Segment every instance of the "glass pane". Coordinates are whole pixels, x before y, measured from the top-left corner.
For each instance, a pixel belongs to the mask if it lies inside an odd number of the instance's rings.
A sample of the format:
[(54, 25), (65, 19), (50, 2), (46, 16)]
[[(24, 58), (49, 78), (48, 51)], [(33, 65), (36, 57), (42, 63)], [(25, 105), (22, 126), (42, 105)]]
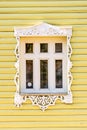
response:
[(33, 60), (27, 60), (26, 63), (26, 88), (33, 88)]
[(26, 53), (33, 53), (33, 43), (27, 43), (26, 46)]
[(40, 52), (48, 52), (48, 44), (46, 43), (41, 43), (40, 46)]
[(62, 43), (56, 43), (55, 46), (55, 52), (58, 53), (62, 52)]
[(48, 88), (48, 61), (46, 60), (41, 60), (40, 63), (40, 88), (44, 88), (42, 89)]
[(56, 73), (56, 88), (62, 88), (62, 60), (56, 60), (55, 63), (55, 68), (56, 70), (55, 69)]

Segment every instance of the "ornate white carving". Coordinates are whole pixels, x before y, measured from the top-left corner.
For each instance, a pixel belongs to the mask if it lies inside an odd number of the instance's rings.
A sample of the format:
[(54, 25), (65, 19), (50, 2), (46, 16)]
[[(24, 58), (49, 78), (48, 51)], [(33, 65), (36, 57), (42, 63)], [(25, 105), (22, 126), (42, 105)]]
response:
[(21, 37), (24, 36), (71, 36), (72, 34), (72, 32), (71, 27), (62, 27), (64, 26), (60, 27), (55, 26), (45, 23), (41, 23), (41, 24), (30, 27), (23, 27), (19, 28), (21, 27), (17, 28), (19, 27), (15, 28), (14, 27), (14, 32), (15, 30), (14, 34), (16, 37), (21, 36)]
[(61, 97), (61, 101), (65, 103), (72, 103), (72, 94), (70, 90), (67, 95)]
[(36, 96), (29, 96), (29, 98), (32, 102), (33, 105), (38, 105), (42, 111), (43, 111), (48, 108), (49, 105), (55, 105), (56, 100), (58, 99), (57, 96), (53, 95), (54, 96), (47, 95), (43, 96), (45, 95), (38, 95)]
[[(58, 27), (50, 25), (46, 23), (41, 23), (43, 24), (36, 25), (32, 27), (21, 28), (17, 28), (13, 29), (15, 30), (14, 34), (16, 37), (17, 41), (17, 45), (15, 51), (16, 56), (17, 60), (16, 64), (15, 65), (15, 66), (17, 70), (14, 80), (16, 85), (16, 91), (15, 95), (14, 102), (17, 107), (21, 106), (22, 103), (26, 101), (26, 99), (30, 99), (31, 100), (33, 105), (38, 105), (42, 111), (43, 111), (49, 107), (47, 106), (54, 105), (57, 99), (60, 99), (62, 102), (67, 103), (72, 103), (72, 94), (70, 89), (72, 81), (72, 76), (70, 70), (72, 66), (72, 64), (70, 60), (72, 52), (72, 48), (70, 42), (71, 37), (72, 33), (72, 27)], [(48, 94), (50, 95), (42, 95), (44, 94), (37, 95), (39, 94), (35, 95), (31, 95), (33, 96), (27, 95), (29, 96), (24, 95), (24, 96), (19, 93), (20, 86), (19, 85), (19, 51), (20, 37), (22, 37), (23, 36), (67, 36), (67, 59), (68, 67), (67, 78), (68, 82), (67, 87), (68, 87), (68, 91), (67, 95), (62, 95), (58, 96), (54, 94), (52, 95)]]
[(26, 101), (24, 97), (25, 96), (22, 96), (17, 92), (16, 91), (14, 100), (15, 106), (20, 107), (22, 103)]

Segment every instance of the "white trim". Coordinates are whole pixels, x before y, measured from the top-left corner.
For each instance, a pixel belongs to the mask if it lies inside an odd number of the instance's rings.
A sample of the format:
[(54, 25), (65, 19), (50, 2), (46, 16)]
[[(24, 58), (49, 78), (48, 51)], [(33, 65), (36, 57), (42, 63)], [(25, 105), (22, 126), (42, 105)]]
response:
[[(40, 52), (39, 47), (40, 49), (40, 44), (42, 39), (38, 41), (37, 42), (37, 37), (35, 43), (32, 42), (33, 43), (34, 53), (27, 53), (26, 55), (25, 50), (26, 43), (25, 42), (21, 43), (21, 51), (20, 49), (21, 53), (20, 66), (21, 71), (20, 69), (20, 74), (22, 75), (20, 80), (21, 82), (20, 86), (24, 86), (22, 87), (20, 92), (23, 93), (30, 93), (28, 94), (35, 93), (50, 93), (48, 94), (53, 93), (60, 93), (65, 92), (65, 93), (67, 92), (66, 87), (67, 89), (67, 83), (66, 85), (67, 81), (66, 74), (67, 70), (66, 72), (67, 67), (66, 62), (66, 44), (62, 43), (63, 51), (64, 52), (58, 53), (54, 53), (55, 49), (53, 48), (55, 48), (55, 44), (58, 41), (56, 40), (55, 39), (56, 42), (55, 41), (54, 44), (52, 39), (52, 41), (48, 38), (46, 38), (46, 41), (48, 41), (48, 52), (46, 53), (38, 53)], [(48, 89), (40, 89), (40, 60), (48, 60)], [(63, 88), (55, 88), (56, 84), (55, 86), (55, 60), (62, 60), (63, 77)], [(33, 89), (26, 89), (26, 60), (33, 60), (33, 67), (34, 71), (33, 76)], [(31, 43), (31, 41), (29, 42)]]
[(22, 36), (20, 37), (24, 36), (22, 37), (27, 36), (71, 36), (72, 34), (72, 27), (71, 26), (65, 27), (61, 26), (63, 27), (54, 26), (46, 23), (40, 23), (42, 24), (35, 25), (31, 27), (15, 27), (14, 30), (15, 31), (14, 34), (16, 36), (20, 36), (18, 37)]
[[(31, 100), (34, 105), (38, 105), (43, 111), (48, 108), (49, 105), (54, 105), (56, 100), (59, 99), (63, 102), (68, 103), (72, 103), (72, 94), (70, 88), (72, 81), (72, 76), (70, 70), (72, 66), (72, 62), (71, 64), (70, 59), (72, 53), (72, 49), (70, 44), (70, 40), (72, 33), (72, 27), (59, 27), (55, 26), (45, 23), (41, 23), (41, 24), (30, 27), (20, 28), (15, 28), (14, 31), (15, 31), (14, 34), (16, 37), (17, 41), (17, 45), (15, 51), (16, 56), (17, 60), (17, 64), (16, 62), (15, 67), (17, 68), (17, 72), (14, 80), (16, 85), (17, 89), (15, 96), (15, 100), (14, 101), (16, 105), (16, 106), (20, 106), (28, 97)], [(66, 96), (65, 95), (61, 95), (57, 96), (55, 94), (47, 95), (39, 94), (41, 95), (24, 96), (20, 95), (20, 87), (19, 82), (21, 75), (19, 77), (19, 61), (21, 57), (19, 57), (20, 53), (20, 37), (28, 37), (31, 36), (33, 37), (38, 36), (53, 36), (51, 37), (56, 36), (67, 36), (67, 60), (66, 62), (68, 67), (67, 68), (67, 83), (68, 89), (67, 93), (68, 92)], [(49, 103), (48, 101), (49, 99)]]

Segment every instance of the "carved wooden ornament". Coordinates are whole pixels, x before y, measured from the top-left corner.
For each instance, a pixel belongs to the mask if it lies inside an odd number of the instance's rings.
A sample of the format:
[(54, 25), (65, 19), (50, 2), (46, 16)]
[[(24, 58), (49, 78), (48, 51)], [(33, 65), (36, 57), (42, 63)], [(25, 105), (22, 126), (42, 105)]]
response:
[[(30, 99), (33, 105), (38, 105), (42, 111), (43, 111), (49, 107), (47, 106), (54, 105), (55, 105), (56, 100), (59, 99), (63, 102), (66, 103), (72, 103), (72, 94), (70, 89), (72, 81), (72, 76), (70, 70), (72, 66), (72, 64), (70, 60), (71, 54), (72, 54), (72, 50), (70, 42), (71, 37), (72, 33), (72, 27), (70, 26), (67, 27), (63, 26), (55, 26), (45, 23), (40, 23), (42, 24), (31, 26), (33, 27), (20, 27), (14, 28), (14, 34), (16, 37), (17, 43), (15, 51), (16, 59), (17, 57), (17, 63), (16, 61), (15, 66), (17, 70), (14, 80), (16, 85), (16, 91), (15, 95), (14, 102), (17, 107), (22, 106), (20, 105), (28, 99)], [(25, 94), (24, 96), (19, 93), (19, 66), (20, 68), (19, 63), (19, 51), (20, 37), (26, 37), (29, 36), (27, 37), (32, 36), (66, 36), (67, 38), (67, 60), (68, 70), (67, 74), (68, 74), (67, 78), (68, 84), (67, 83), (68, 90), (67, 95), (57, 95), (53, 94), (52, 96), (52, 94), (46, 95), (41, 94), (30, 95), (26, 96)]]

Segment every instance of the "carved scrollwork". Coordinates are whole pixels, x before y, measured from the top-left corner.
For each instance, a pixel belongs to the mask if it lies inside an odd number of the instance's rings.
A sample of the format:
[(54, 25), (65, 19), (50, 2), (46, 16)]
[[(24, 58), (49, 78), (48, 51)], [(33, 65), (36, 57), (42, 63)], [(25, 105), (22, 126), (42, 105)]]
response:
[(43, 96), (45, 95), (41, 95), (37, 96), (29, 96), (29, 98), (32, 102), (33, 105), (35, 105), (39, 106), (42, 111), (43, 111), (48, 108), (49, 105), (55, 105), (55, 103), (58, 98), (58, 97), (54, 95), (52, 96), (48, 95), (50, 96), (47, 95)]
[[(43, 23), (32, 27), (22, 28), (18, 28), (16, 29), (15, 27), (15, 34), (17, 41), (17, 43), (15, 51), (16, 59), (17, 57), (17, 61), (15, 65), (15, 66), (17, 70), (14, 80), (16, 85), (16, 91), (15, 95), (14, 102), (17, 107), (21, 106), (23, 102), (24, 102), (28, 99), (30, 99), (33, 105), (35, 105), (39, 106), (42, 111), (43, 111), (49, 107), (47, 106), (54, 105), (57, 99), (60, 99), (62, 102), (67, 103), (72, 103), (72, 94), (70, 89), (72, 81), (72, 75), (70, 71), (70, 70), (72, 66), (72, 62), (70, 60), (72, 52), (72, 48), (70, 42), (71, 37), (72, 33), (72, 28), (70, 27), (58, 27), (50, 25), (46, 23)], [(67, 59), (68, 69), (67, 76), (68, 74), (67, 78), (68, 84), (67, 83), (68, 87), (68, 93), (67, 95), (63, 95), (57, 96), (55, 94), (53, 95), (44, 95), (42, 94), (38, 95), (26, 96), (22, 96), (19, 92), (20, 87), (19, 84), (19, 48), (20, 40), (20, 36), (67, 36)]]
[(21, 36), (71, 36), (72, 32), (71, 28), (66, 29), (68, 28), (66, 27), (59, 27), (55, 26), (45, 23), (41, 23), (41, 24), (30, 27), (25, 28), (27, 27), (18, 28), (16, 29), (15, 27), (15, 35), (16, 37)]

